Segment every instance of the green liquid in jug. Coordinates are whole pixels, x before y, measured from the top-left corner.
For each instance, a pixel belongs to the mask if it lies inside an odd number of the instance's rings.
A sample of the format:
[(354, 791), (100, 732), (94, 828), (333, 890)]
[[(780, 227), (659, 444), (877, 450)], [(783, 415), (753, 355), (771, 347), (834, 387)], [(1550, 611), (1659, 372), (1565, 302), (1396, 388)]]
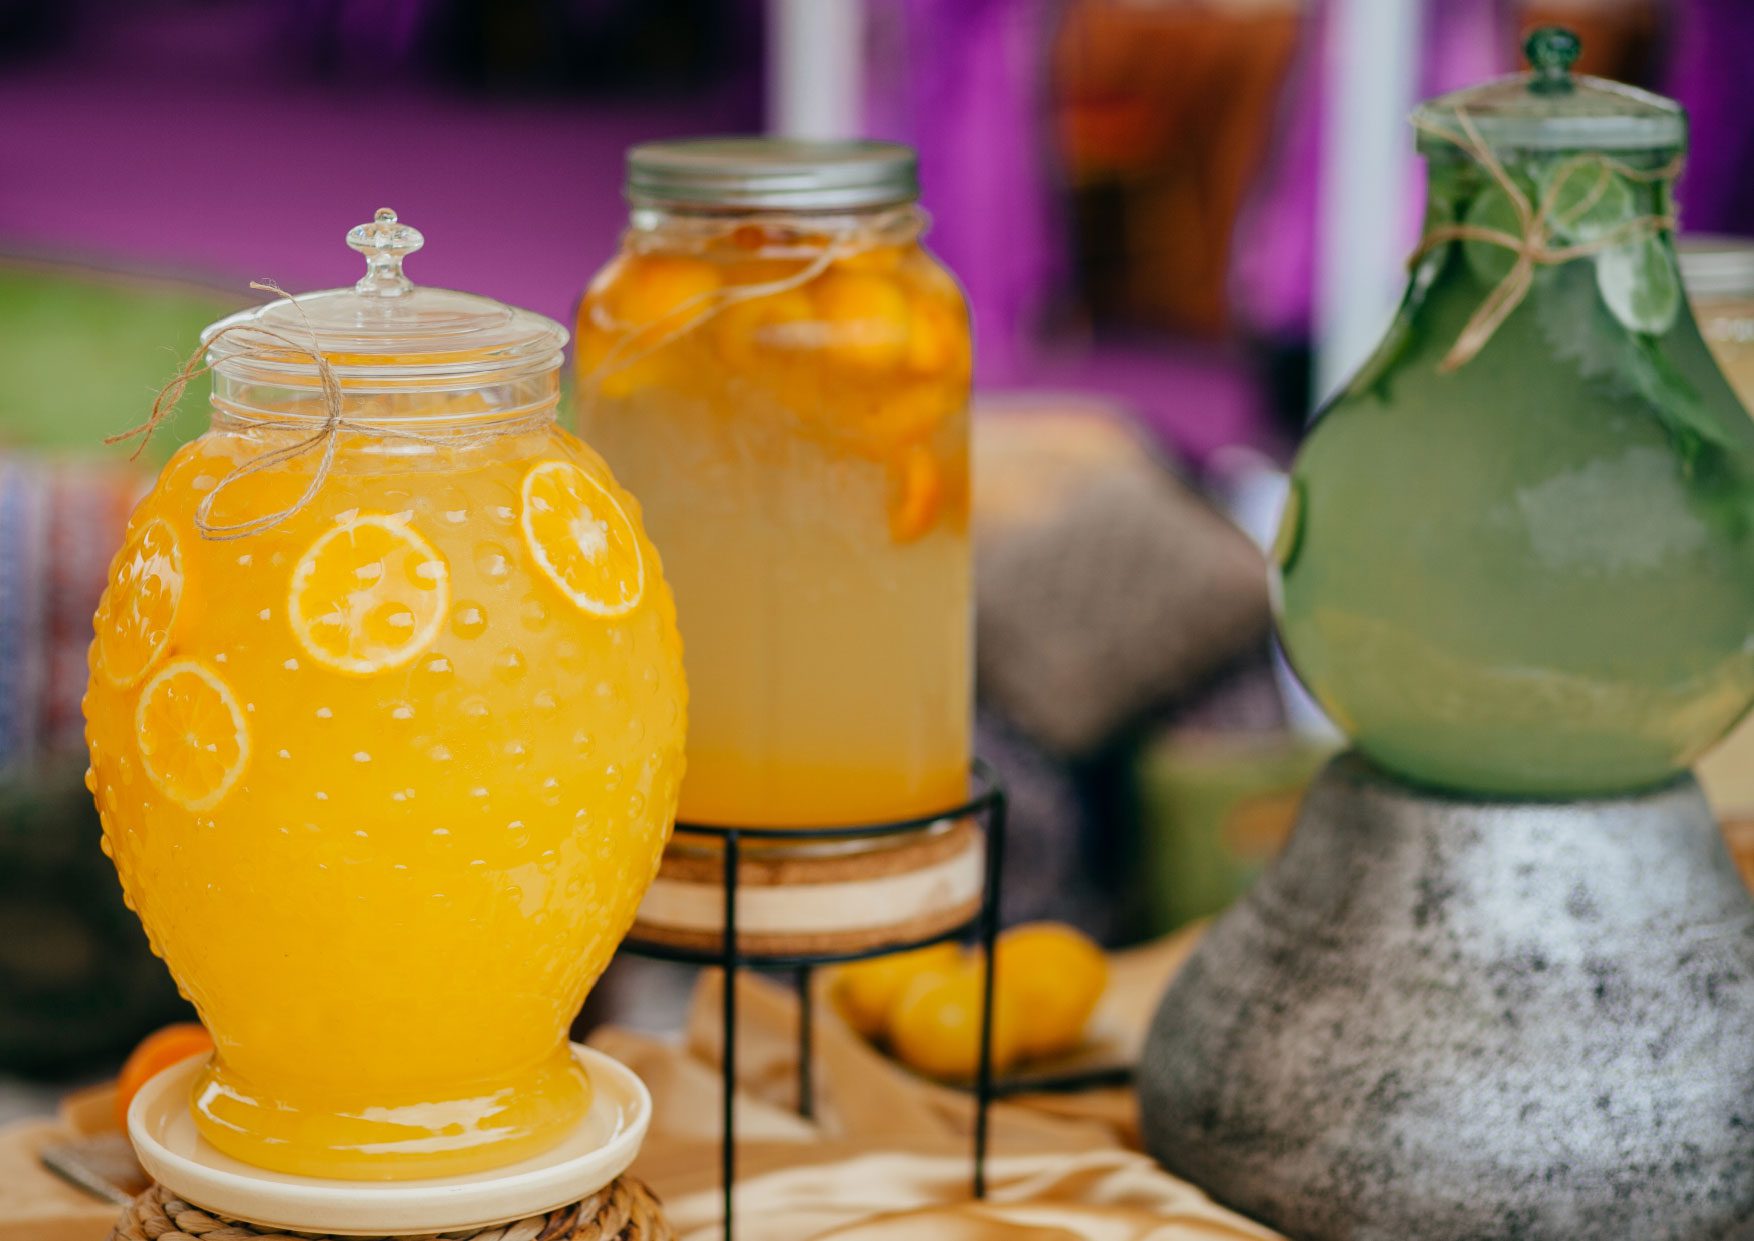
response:
[[(1296, 671), (1335, 721), (1381, 766), (1416, 781), (1468, 792), (1536, 797), (1605, 794), (1656, 784), (1685, 768), (1734, 724), (1754, 697), (1754, 426), (1717, 370), (1672, 280), (1673, 254), (1667, 234), (1536, 270), (1529, 293), (1472, 359), (1446, 375), (1439, 364), (1515, 258), (1510, 251), (1476, 241), (1453, 241), (1423, 259), (1389, 336), (1353, 383), (1319, 415), (1294, 466), (1292, 498), (1279, 539), (1281, 635)], [(1434, 160), (1431, 219), (1493, 220), (1503, 193), (1475, 163)], [(1616, 212), (1654, 212), (1667, 186), (1619, 180), (1578, 227), (1606, 227)], [(1537, 198), (1546, 165), (1512, 167)]]

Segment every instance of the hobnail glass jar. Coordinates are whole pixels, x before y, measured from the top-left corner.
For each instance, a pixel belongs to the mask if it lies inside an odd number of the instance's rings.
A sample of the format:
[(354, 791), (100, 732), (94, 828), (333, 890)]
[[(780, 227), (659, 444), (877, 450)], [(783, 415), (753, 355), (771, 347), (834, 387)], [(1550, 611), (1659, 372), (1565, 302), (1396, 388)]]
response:
[(279, 1172), (369, 1180), (446, 1175), (510, 1163), (558, 1142), (587, 1110), (591, 1085), (567, 1045), (567, 1026), (629, 926), (663, 851), (679, 786), (685, 693), (672, 602), (635, 505), (591, 449), (553, 423), (564, 328), (485, 298), (412, 285), (400, 268), (421, 237), (386, 211), (348, 236), (370, 264), (358, 286), (274, 301), (214, 325), (203, 337), (214, 374), (211, 429), (175, 454), (133, 515), (96, 617), (86, 711), (93, 791), (127, 899), (217, 1043), (192, 1097), (198, 1129), (219, 1151)]

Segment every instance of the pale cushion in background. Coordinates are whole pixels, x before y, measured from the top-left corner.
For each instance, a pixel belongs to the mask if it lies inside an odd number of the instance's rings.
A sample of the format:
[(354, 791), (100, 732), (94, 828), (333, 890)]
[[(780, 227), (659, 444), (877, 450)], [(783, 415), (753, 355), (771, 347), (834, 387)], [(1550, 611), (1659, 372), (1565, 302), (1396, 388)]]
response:
[(1155, 458), (1123, 418), (1088, 406), (977, 417), (974, 456), (978, 686), (983, 701), (1048, 750), (1069, 757), (1092, 752), (1133, 722), (1171, 705), (1236, 660), (1258, 650), (1270, 626), (1266, 565), (1255, 545)]

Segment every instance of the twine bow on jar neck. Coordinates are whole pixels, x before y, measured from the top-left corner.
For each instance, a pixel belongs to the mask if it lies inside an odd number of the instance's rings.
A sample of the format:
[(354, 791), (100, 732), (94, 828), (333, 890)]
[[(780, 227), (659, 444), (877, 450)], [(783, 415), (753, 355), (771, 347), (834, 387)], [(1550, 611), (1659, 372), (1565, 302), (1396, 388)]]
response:
[[(308, 434), (243, 461), (221, 477), (196, 507), (192, 521), (201, 536), (215, 542), (243, 538), (274, 527), (307, 508), (322, 489), (333, 468), (340, 438), (349, 433), (434, 446), (472, 445), (529, 430), (547, 421), (543, 414), (504, 419), (485, 426), (452, 429), (436, 434), (409, 430), (371, 419), (350, 419), (344, 415), (343, 388), (302, 305), (273, 281), (252, 281), (250, 287), (288, 300), (310, 336), (306, 343), (256, 323), (236, 323), (211, 334), (194, 350), (156, 396), (146, 421), (103, 440), (106, 446), (138, 439), (130, 459), (138, 458), (158, 428), (175, 409), (191, 382), (214, 371), (219, 363), (205, 360), (215, 343), (227, 337), (247, 342), (232, 358), (271, 360), (289, 355), (309, 358), (317, 373), (323, 410), (322, 417), (251, 418), (251, 429)], [(285, 464), (314, 452), (320, 456), (304, 492), (283, 509), (228, 523), (212, 521), (213, 504), (224, 491), (244, 478)]]
[[(1452, 373), (1474, 358), (1532, 289), (1536, 267), (1557, 265), (1672, 232), (1679, 222), (1672, 210), (1628, 217), (1588, 240), (1556, 245), (1555, 237), (1576, 223), (1603, 198), (1616, 176), (1642, 185), (1672, 181), (1682, 170), (1683, 158), (1678, 155), (1658, 169), (1640, 170), (1595, 151), (1580, 153), (1560, 162), (1537, 203), (1508, 173), (1465, 111), (1454, 113), (1459, 132), (1418, 117), (1412, 122), (1422, 133), (1454, 145), (1480, 165), (1505, 194), (1518, 219), (1517, 233), (1463, 222), (1438, 224), (1427, 229), (1407, 262), (1410, 268), (1452, 241), (1476, 242), (1501, 247), (1515, 255), (1511, 268), (1475, 310), (1439, 364), (1440, 373)], [(1577, 176), (1594, 176), (1579, 200), (1558, 212), (1559, 200)]]

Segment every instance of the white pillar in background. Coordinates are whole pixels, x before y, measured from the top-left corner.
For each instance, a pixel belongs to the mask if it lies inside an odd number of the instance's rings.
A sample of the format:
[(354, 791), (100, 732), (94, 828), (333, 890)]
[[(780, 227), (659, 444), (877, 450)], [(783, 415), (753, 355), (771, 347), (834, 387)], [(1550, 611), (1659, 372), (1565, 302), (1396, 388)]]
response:
[(1320, 402), (1338, 388), (1366, 358), (1385, 330), (1404, 284), (1405, 202), (1414, 152), (1407, 117), (1416, 101), (1419, 73), (1421, 0), (1331, 0), (1324, 77), (1327, 107), (1319, 192), (1314, 313), (1314, 393)]
[(776, 136), (819, 139), (856, 138), (862, 134), (864, 77), (863, 72), (864, 0), (768, 0), (768, 44), (767, 48), (768, 132)]

